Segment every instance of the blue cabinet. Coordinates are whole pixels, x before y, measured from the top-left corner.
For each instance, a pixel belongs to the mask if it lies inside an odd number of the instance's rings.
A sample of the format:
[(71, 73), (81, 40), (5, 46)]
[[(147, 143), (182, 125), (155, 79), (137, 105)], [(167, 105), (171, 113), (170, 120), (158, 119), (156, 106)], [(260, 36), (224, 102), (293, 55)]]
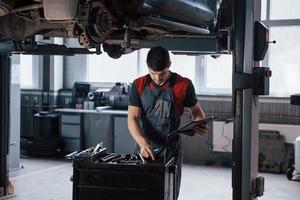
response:
[(69, 152), (77, 151), (83, 149), (80, 147), (82, 147), (81, 143), (82, 143), (81, 137), (82, 133), (82, 117), (80, 113), (65, 113), (61, 112), (60, 115), (60, 135), (63, 140), (64, 140), (65, 144), (65, 146), (64, 151)]

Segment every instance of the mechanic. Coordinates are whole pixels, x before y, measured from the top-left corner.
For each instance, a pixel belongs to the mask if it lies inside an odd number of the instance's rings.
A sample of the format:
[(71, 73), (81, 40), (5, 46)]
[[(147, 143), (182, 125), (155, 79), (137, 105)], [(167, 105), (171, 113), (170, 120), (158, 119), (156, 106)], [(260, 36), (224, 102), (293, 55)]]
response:
[[(173, 131), (179, 128), (180, 118), (184, 111), (184, 107), (188, 107), (191, 112), (193, 120), (200, 120), (206, 117), (196, 97), (194, 86), (190, 80), (170, 71), (171, 63), (169, 53), (165, 48), (159, 46), (151, 48), (147, 55), (147, 63), (149, 74), (136, 79), (133, 83), (129, 95), (128, 120), (128, 127), (131, 134), (139, 146), (137, 152), (145, 158), (154, 160), (158, 158), (157, 154), (167, 147), (167, 158), (174, 156), (178, 169), (176, 180), (177, 184), (177, 198), (179, 193), (181, 177), (182, 154), (181, 145), (181, 139), (178, 135), (169, 140), (167, 135)], [(195, 133), (202, 135), (207, 132), (208, 126), (202, 125), (194, 129)], [(142, 123), (141, 127), (139, 122), (140, 118)]]

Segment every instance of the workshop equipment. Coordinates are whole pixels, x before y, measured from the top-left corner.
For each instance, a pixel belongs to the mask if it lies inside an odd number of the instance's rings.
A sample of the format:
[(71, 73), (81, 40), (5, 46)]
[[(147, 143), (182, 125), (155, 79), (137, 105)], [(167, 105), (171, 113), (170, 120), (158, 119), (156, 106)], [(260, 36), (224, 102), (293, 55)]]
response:
[(300, 175), (300, 137), (297, 137), (295, 143), (295, 168), (296, 174)]
[(279, 134), (281, 133), (278, 131), (263, 130), (259, 130), (259, 164), (258, 162), (259, 171), (263, 172), (267, 172), (278, 173), (285, 172), (287, 168), (287, 149), (284, 136)]
[[(300, 136), (295, 139), (294, 147), (295, 151), (294, 156), (294, 165), (291, 164), (288, 169), (287, 172), (287, 178), (290, 180), (297, 176), (300, 176)], [(300, 94), (290, 95), (290, 103), (293, 105), (299, 106), (300, 104)]]
[(73, 86), (72, 93), (72, 105), (77, 109), (82, 109), (83, 107), (83, 103), (87, 98), (87, 96), (90, 90), (90, 84), (88, 83), (79, 82), (75, 82)]
[(96, 107), (106, 106), (110, 106), (113, 109), (127, 109), (128, 107), (129, 101), (129, 97), (128, 95), (130, 88), (129, 84), (117, 82), (108, 91), (104, 91), (99, 88), (100, 89), (95, 90), (91, 89), (87, 96), (90, 101), (94, 101)]
[(73, 159), (73, 200), (99, 200), (118, 200), (122, 199), (139, 200), (171, 200), (175, 199), (176, 189), (175, 172), (176, 168), (174, 164), (174, 156), (168, 162), (164, 162), (161, 160), (143, 162), (139, 157), (129, 154), (106, 153), (106, 149), (98, 145), (94, 148), (89, 148), (80, 152), (75, 152), (66, 156), (67, 159)]
[(32, 136), (45, 136), (58, 135), (59, 117), (58, 113), (43, 111), (40, 112), (35, 114), (34, 115), (34, 135)]
[(290, 167), (287, 171), (287, 177), (290, 181), (291, 180), (295, 177), (300, 176), (300, 136), (296, 138), (294, 145), (295, 149), (294, 158), (294, 165)]
[(100, 90), (102, 89), (98, 89), (94, 91), (90, 91), (88, 94), (88, 98), (90, 101), (94, 101), (95, 102), (95, 106), (98, 107), (107, 105), (106, 104), (106, 99), (104, 95), (105, 94), (104, 91)]
[(20, 143), (22, 151), (23, 150), (30, 155), (37, 156), (57, 156), (62, 153), (64, 147), (64, 143), (62, 139), (61, 139), (59, 135), (58, 122), (59, 117), (57, 113), (49, 112), (41, 112), (34, 115), (34, 135), (30, 138), (21, 138)]
[(108, 103), (109, 101), (108, 105), (112, 107), (114, 109), (118, 109), (125, 110), (123, 109), (127, 110), (128, 109), (129, 99), (128, 95), (110, 95), (109, 98)]

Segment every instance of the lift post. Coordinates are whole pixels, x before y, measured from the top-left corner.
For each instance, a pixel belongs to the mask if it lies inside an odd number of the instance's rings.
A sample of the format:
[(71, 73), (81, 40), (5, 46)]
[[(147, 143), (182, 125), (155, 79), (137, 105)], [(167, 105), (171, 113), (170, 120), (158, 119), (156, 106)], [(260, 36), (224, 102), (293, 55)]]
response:
[(8, 195), (8, 177), (7, 164), (8, 148), (9, 128), (9, 109), (10, 87), (10, 67), (11, 63), (10, 58), (10, 54), (0, 54), (0, 109), (0, 157), (0, 198)]
[[(232, 77), (233, 79), (232, 106), (234, 121), (233, 157), (232, 181), (233, 193), (233, 200), (251, 200), (263, 195), (264, 189), (264, 177), (257, 177), (258, 169), (258, 145), (259, 101), (257, 92), (255, 89), (255, 84), (257, 80), (253, 79), (253, 73), (255, 72), (254, 51), (254, 32), (255, 26), (254, 7), (256, 2), (253, 0), (234, 0), (233, 7), (233, 31), (232, 35), (233, 51), (233, 72)], [(248, 85), (250, 81), (252, 84)]]

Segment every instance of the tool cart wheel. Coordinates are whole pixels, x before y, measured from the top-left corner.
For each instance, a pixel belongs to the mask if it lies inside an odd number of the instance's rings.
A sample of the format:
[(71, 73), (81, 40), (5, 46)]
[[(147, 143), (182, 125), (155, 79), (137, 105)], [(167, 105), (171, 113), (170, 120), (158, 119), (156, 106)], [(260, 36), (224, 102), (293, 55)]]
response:
[(287, 175), (287, 179), (290, 180), (293, 178), (293, 173), (295, 169), (294, 167), (290, 167), (292, 168), (288, 168), (286, 175)]

